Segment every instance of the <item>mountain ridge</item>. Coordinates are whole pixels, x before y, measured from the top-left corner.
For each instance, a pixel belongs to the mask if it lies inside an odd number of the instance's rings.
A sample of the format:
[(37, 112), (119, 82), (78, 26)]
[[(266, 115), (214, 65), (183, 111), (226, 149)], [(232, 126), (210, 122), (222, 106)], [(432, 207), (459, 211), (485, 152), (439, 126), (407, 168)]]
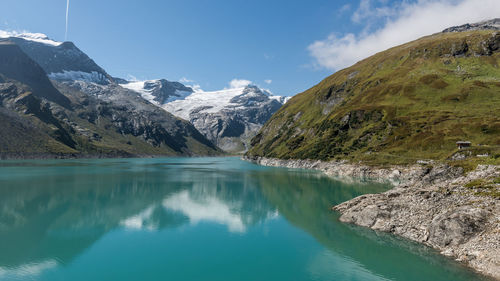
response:
[(220, 148), (231, 153), (240, 153), (246, 151), (249, 147), (250, 139), (255, 136), (260, 127), (287, 101), (287, 97), (275, 96), (268, 91), (251, 84), (235, 88), (228, 88), (216, 91), (204, 91), (186, 86), (178, 82), (171, 82), (164, 79), (159, 80), (135, 81), (119, 84), (139, 93), (147, 100), (180, 118), (190, 121), (203, 135), (213, 142)]
[[(21, 38), (13, 39), (0, 39), (0, 123), (3, 133), (0, 137), (0, 158), (102, 157), (160, 156), (171, 156), (218, 155), (222, 152), (202, 135), (188, 122), (180, 119), (146, 101), (135, 92), (122, 88), (110, 79), (102, 80), (74, 79), (66, 77), (57, 77), (51, 81), (42, 67), (37, 61), (61, 66), (67, 64), (67, 58), (62, 56), (60, 61), (47, 59), (52, 53), (45, 50), (52, 48), (58, 52), (60, 47), (77, 48), (72, 44), (49, 44), (35, 41), (21, 44), (30, 45), (32, 54), (40, 47), (41, 52), (30, 58), (15, 41), (27, 41)], [(84, 54), (76, 56), (86, 62), (95, 63)], [(43, 36), (38, 36), (36, 40), (46, 40)], [(86, 73), (75, 68), (77, 72)]]

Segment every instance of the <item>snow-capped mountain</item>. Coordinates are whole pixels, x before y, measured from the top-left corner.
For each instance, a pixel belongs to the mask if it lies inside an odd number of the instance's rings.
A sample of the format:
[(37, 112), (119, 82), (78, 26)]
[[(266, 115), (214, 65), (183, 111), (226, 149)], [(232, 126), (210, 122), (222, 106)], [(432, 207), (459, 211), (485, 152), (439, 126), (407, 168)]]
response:
[[(150, 80), (152, 81), (134, 82), (121, 85), (139, 93), (146, 99), (179, 117), (189, 121), (203, 134), (223, 150), (231, 152), (239, 152), (246, 151), (250, 140), (270, 117), (275, 112), (286, 102), (288, 98), (279, 96), (274, 96), (270, 92), (253, 85), (248, 85), (240, 87), (207, 92), (199, 90), (195, 91), (187, 86), (180, 87), (178, 82), (169, 82), (165, 80)], [(168, 92), (161, 89), (170, 84)], [(179, 86), (174, 88), (173, 84)]]
[[(56, 42), (41, 34), (14, 34), (0, 31), (0, 70), (0, 123), (14, 125), (0, 128), (0, 146), (10, 148), (6, 150), (7, 155), (0, 153), (0, 157), (17, 157), (27, 152), (43, 155), (57, 153), (67, 155), (72, 153), (82, 155), (88, 154), (121, 156), (144, 155), (217, 155), (221, 151), (190, 123), (175, 116), (144, 99), (139, 93), (122, 87), (90, 58), (70, 42)], [(15, 146), (10, 145), (21, 141), (16, 136), (23, 136), (24, 146)], [(19, 147), (30, 148), (20, 150)]]
[[(129, 101), (123, 109), (134, 113), (133, 106), (143, 108), (144, 104), (137, 101), (135, 96), (147, 100), (151, 106), (155, 105), (176, 116), (191, 122), (204, 136), (224, 150), (232, 152), (239, 152), (246, 151), (250, 140), (262, 126), (286, 101), (285, 97), (274, 96), (267, 91), (251, 85), (241, 85), (218, 91), (207, 92), (193, 89), (178, 82), (168, 81), (164, 79), (144, 81), (129, 81), (111, 76), (71, 42), (57, 42), (40, 33), (17, 33), (0, 31), (0, 38), (6, 38), (17, 45), (32, 59), (41, 66), (59, 90), (69, 92), (82, 92), (104, 101), (119, 104), (126, 103), (125, 98)], [(147, 116), (153, 110), (149, 108), (141, 112)]]
[(51, 79), (61, 81), (69, 81), (80, 80), (102, 84), (108, 84), (113, 80), (111, 76), (71, 42), (59, 42), (52, 40), (45, 35), (40, 33), (20, 33), (0, 31), (0, 38), (7, 38), (18, 45), (23, 51), (40, 65)]

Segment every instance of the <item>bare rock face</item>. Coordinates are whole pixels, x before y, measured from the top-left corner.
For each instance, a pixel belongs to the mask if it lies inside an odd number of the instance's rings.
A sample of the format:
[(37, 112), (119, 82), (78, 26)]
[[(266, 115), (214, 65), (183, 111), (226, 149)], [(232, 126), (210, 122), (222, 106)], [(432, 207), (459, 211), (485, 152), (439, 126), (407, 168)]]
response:
[(248, 150), (250, 141), (257, 133), (265, 122), (281, 107), (283, 103), (277, 100), (269, 98), (269, 96), (256, 87), (247, 88), (242, 94), (231, 99), (231, 104), (216, 112), (209, 112), (205, 111), (201, 108), (192, 111), (189, 116), (189, 121), (204, 135), (222, 149), (229, 152), (240, 152)]
[(500, 30), (500, 18), (496, 18), (496, 19), (489, 20), (477, 23), (470, 24), (466, 24), (459, 26), (451, 27), (444, 30), (443, 33), (450, 32), (462, 32), (466, 31), (485, 30)]
[[(341, 213), (341, 221), (395, 234), (427, 245), (440, 250), (442, 254), (451, 256), (486, 274), (500, 279), (500, 206), (498, 199), (489, 196), (479, 195), (469, 188), (463, 187), (468, 183), (480, 179), (492, 179), (500, 176), (500, 169), (496, 166), (480, 166), (474, 171), (464, 176), (463, 171), (445, 166), (438, 166), (426, 172), (425, 176), (420, 176), (414, 180), (400, 184), (391, 190), (381, 194), (364, 195), (338, 205), (332, 209)], [(490, 187), (500, 189), (499, 185)]]
[(443, 247), (450, 245), (455, 246), (459, 245), (467, 241), (473, 235), (481, 231), (484, 227), (487, 215), (486, 211), (477, 208), (473, 208), (466, 206), (465, 206), (452, 210), (446, 211), (434, 217), (431, 222), (428, 229), (429, 231), (429, 243)]

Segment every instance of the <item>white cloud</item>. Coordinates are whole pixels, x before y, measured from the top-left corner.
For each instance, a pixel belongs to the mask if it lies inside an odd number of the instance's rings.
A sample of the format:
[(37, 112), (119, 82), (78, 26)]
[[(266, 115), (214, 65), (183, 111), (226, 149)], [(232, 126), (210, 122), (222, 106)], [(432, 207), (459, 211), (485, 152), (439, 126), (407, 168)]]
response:
[(339, 9), (339, 13), (342, 14), (349, 11), (351, 9), (351, 5), (350, 4), (346, 4), (344, 5)]
[[(357, 35), (351, 33), (343, 35), (331, 34), (326, 39), (314, 42), (308, 47), (310, 54), (315, 60), (315, 65), (336, 71), (349, 66), (380, 51), (441, 31), (448, 27), (481, 21), (499, 16), (500, 6), (500, 0), (429, 0), (405, 1), (391, 7), (385, 6), (373, 8), (370, 0), (362, 0), (359, 7), (352, 16), (352, 21), (366, 23), (368, 27), (374, 20), (383, 20), (384, 23), (382, 27), (374, 31), (365, 30)], [(378, 3), (385, 4), (385, 1), (378, 0)]]
[(193, 89), (194, 92), (204, 92), (200, 85), (198, 84), (194, 84), (190, 85), (185, 85)]
[(229, 82), (229, 85), (232, 90), (233, 89), (238, 88), (242, 88), (247, 86), (253, 83), (252, 82), (252, 81), (241, 79), (234, 79)]
[[(362, 22), (364, 20), (372, 20), (376, 18), (393, 16), (396, 15), (398, 9), (402, 4), (398, 3), (394, 3), (389, 6), (374, 7), (371, 0), (361, 0), (360, 4), (357, 10), (353, 14), (351, 18), (352, 21), (358, 23)], [(379, 3), (386, 4), (384, 3), (388, 1), (378, 0)]]
[(270, 79), (268, 79), (263, 81), (267, 84), (271, 84), (272, 82), (272, 80)]
[(139, 81), (137, 77), (131, 74), (128, 74), (126, 80), (129, 81), (133, 82), (137, 82)]
[(196, 81), (192, 80), (191, 80), (185, 77), (182, 77), (179, 81), (179, 82), (184, 83), (193, 83)]

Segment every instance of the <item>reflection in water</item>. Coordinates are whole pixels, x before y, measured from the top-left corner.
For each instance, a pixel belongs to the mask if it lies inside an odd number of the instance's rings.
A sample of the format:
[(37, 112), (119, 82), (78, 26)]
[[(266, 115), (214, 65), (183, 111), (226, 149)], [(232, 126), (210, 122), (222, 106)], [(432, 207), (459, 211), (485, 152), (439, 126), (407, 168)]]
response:
[(184, 191), (167, 198), (163, 202), (163, 206), (170, 210), (181, 212), (187, 216), (192, 224), (196, 224), (201, 221), (207, 221), (227, 225), (229, 231), (238, 232), (243, 232), (245, 229), (244, 223), (240, 215), (236, 212), (232, 212), (229, 205), (213, 197), (209, 197), (199, 202), (192, 199), (188, 191)]
[(0, 267), (0, 279), (19, 279), (26, 278), (31, 279), (39, 275), (44, 271), (55, 267), (59, 264), (53, 260), (47, 260), (49, 261), (44, 261), (37, 263), (25, 264), (18, 267), (12, 268), (6, 268)]
[(158, 225), (151, 219), (154, 209), (154, 207), (148, 207), (148, 208), (138, 214), (125, 219), (121, 221), (121, 225), (125, 226), (126, 228), (140, 230), (149, 230), (153, 231), (158, 229)]
[[(231, 273), (240, 280), (288, 280), (285, 274), (304, 280), (457, 280), (474, 280), (477, 276), (417, 245), (355, 227), (338, 223), (337, 216), (329, 211), (331, 206), (362, 194), (384, 191), (386, 186), (378, 184), (348, 184), (334, 181), (316, 172), (260, 167), (232, 158), (191, 159), (70, 160), (66, 161), (0, 161), (0, 279), (31, 279), (35, 276), (41, 280), (76, 280), (84, 277), (70, 271), (84, 265), (87, 256), (97, 257), (108, 254), (113, 241), (124, 239), (128, 245), (132, 238), (120, 238), (124, 235), (139, 235), (135, 243), (145, 240), (159, 247), (168, 246), (166, 251), (144, 252), (139, 248), (130, 256), (149, 261), (148, 265), (126, 263), (128, 267), (136, 268), (137, 272), (150, 271), (155, 275), (148, 279), (176, 279), (175, 274), (189, 281), (182, 264), (175, 266), (176, 262), (186, 261), (201, 271), (208, 266), (210, 272), (203, 272), (203, 277), (216, 279), (218, 264), (231, 264), (221, 275), (230, 280)], [(110, 280), (109, 273), (124, 267), (120, 263), (117, 268), (111, 267), (90, 279)], [(189, 245), (204, 241), (202, 237), (210, 237), (211, 241), (195, 247)], [(120, 280), (134, 280), (134, 274), (125, 274)], [(206, 252), (210, 260), (196, 260)], [(227, 248), (210, 248), (219, 243)], [(268, 268), (268, 264), (276, 264), (275, 269)], [(237, 234), (238, 239), (232, 240), (231, 234)], [(176, 251), (174, 245), (185, 245)], [(225, 260), (224, 251), (231, 251)], [(94, 264), (98, 258), (89, 258)], [(254, 270), (246, 271), (253, 264)]]

